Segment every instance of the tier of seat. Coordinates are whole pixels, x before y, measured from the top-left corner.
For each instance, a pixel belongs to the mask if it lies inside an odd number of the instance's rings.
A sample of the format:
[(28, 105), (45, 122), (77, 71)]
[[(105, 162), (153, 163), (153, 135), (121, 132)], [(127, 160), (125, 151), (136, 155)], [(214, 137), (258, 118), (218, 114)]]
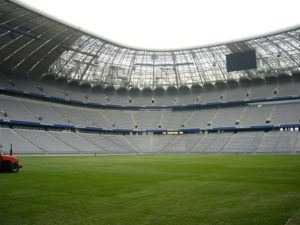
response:
[(85, 133), (63, 132), (51, 131), (18, 129), (0, 128), (0, 140), (4, 150), (8, 150), (11, 144), (13, 144), (13, 148), (16, 154), (84, 154), (88, 153), (93, 154), (126, 154), (130, 153), (134, 154), (147, 153), (246, 153), (295, 153), (300, 152), (300, 132), (285, 131), (269, 132), (253, 132), (231, 133), (190, 134), (177, 136), (165, 135), (113, 135)]
[(255, 125), (274, 125), (299, 124), (300, 114), (299, 116), (300, 106), (300, 102), (285, 102), (261, 105), (262, 104), (219, 108), (195, 110), (173, 111), (145, 111), (123, 110), (116, 110), (98, 109), (70, 106), (59, 104), (6, 96), (0, 96), (0, 119), (7, 121), (25, 121), (49, 125), (62, 124), (85, 128), (86, 127), (92, 127), (110, 129), (132, 129), (136, 130), (167, 129), (174, 130), (184, 128), (197, 128), (206, 129), (220, 127), (247, 127)]
[(0, 72), (0, 89), (16, 90), (23, 91), (26, 93), (31, 93), (43, 95), (50, 97), (56, 97), (67, 100), (75, 100), (77, 101), (104, 104), (141, 106), (150, 105), (185, 105), (199, 103), (205, 103), (225, 101), (232, 101), (248, 99), (268, 98), (286, 96), (293, 96), (300, 95), (300, 87), (298, 82), (292, 79), (287, 82), (270, 82), (258, 84), (253, 84), (250, 86), (243, 86), (239, 85), (221, 89), (216, 88), (212, 90), (205, 90), (198, 94), (193, 94), (172, 96), (164, 96), (130, 97), (127, 95), (120, 96), (116, 94), (107, 96), (103, 92), (99, 93), (95, 92), (90, 89), (86, 90), (79, 87), (72, 87), (68, 85), (59, 85), (55, 83), (49, 83), (33, 81), (23, 78), (10, 75), (6, 76)]

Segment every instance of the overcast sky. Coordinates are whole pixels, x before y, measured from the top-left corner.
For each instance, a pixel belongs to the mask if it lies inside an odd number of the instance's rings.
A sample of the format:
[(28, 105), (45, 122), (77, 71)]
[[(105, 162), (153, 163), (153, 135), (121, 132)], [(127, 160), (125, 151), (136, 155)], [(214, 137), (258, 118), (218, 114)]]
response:
[(274, 0), (182, 0), (98, 0), (86, 0), (82, 1), (68, 0), (19, 0), (19, 1), (68, 23), (87, 31), (94, 33), (103, 38), (125, 46), (147, 49), (172, 49), (196, 47), (233, 40), (250, 37), (300, 25), (300, 0), (286, 0), (282, 1)]

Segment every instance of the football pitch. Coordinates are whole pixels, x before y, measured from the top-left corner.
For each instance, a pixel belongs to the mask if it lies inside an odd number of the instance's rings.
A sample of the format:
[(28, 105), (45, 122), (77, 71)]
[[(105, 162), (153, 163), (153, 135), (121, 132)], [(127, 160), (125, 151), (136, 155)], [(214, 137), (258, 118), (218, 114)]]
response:
[(300, 155), (117, 155), (115, 156), (78, 156), (20, 157), (23, 168), (18, 174), (0, 174), (0, 225), (6, 225), (139, 225), (266, 225), (283, 225), (300, 209)]

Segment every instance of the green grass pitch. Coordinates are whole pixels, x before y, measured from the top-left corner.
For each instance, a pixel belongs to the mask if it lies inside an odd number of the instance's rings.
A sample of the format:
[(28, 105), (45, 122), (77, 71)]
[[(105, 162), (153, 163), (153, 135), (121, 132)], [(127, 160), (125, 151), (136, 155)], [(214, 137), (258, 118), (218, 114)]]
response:
[(284, 225), (289, 218), (300, 208), (300, 155), (122, 155), (117, 156), (80, 156), (52, 157), (21, 157), (21, 161), (24, 167), (18, 174), (0, 174), (0, 225), (6, 225), (117, 225), (243, 225)]

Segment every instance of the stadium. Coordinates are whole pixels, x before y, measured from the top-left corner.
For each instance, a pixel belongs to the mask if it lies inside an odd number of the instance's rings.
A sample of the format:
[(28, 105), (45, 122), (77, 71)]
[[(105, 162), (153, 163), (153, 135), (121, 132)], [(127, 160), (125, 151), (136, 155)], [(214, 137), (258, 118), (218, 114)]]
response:
[(17, 174), (0, 173), (0, 224), (132, 224), (203, 224), (212, 225), (231, 224), (300, 225), (300, 27), (293, 27), (282, 31), (243, 40), (196, 48), (175, 50), (151, 50), (130, 48), (103, 39), (75, 27), (63, 23), (14, 1), (0, 0), (0, 145), (3, 152), (8, 154), (10, 147), (19, 159), (23, 167)]

